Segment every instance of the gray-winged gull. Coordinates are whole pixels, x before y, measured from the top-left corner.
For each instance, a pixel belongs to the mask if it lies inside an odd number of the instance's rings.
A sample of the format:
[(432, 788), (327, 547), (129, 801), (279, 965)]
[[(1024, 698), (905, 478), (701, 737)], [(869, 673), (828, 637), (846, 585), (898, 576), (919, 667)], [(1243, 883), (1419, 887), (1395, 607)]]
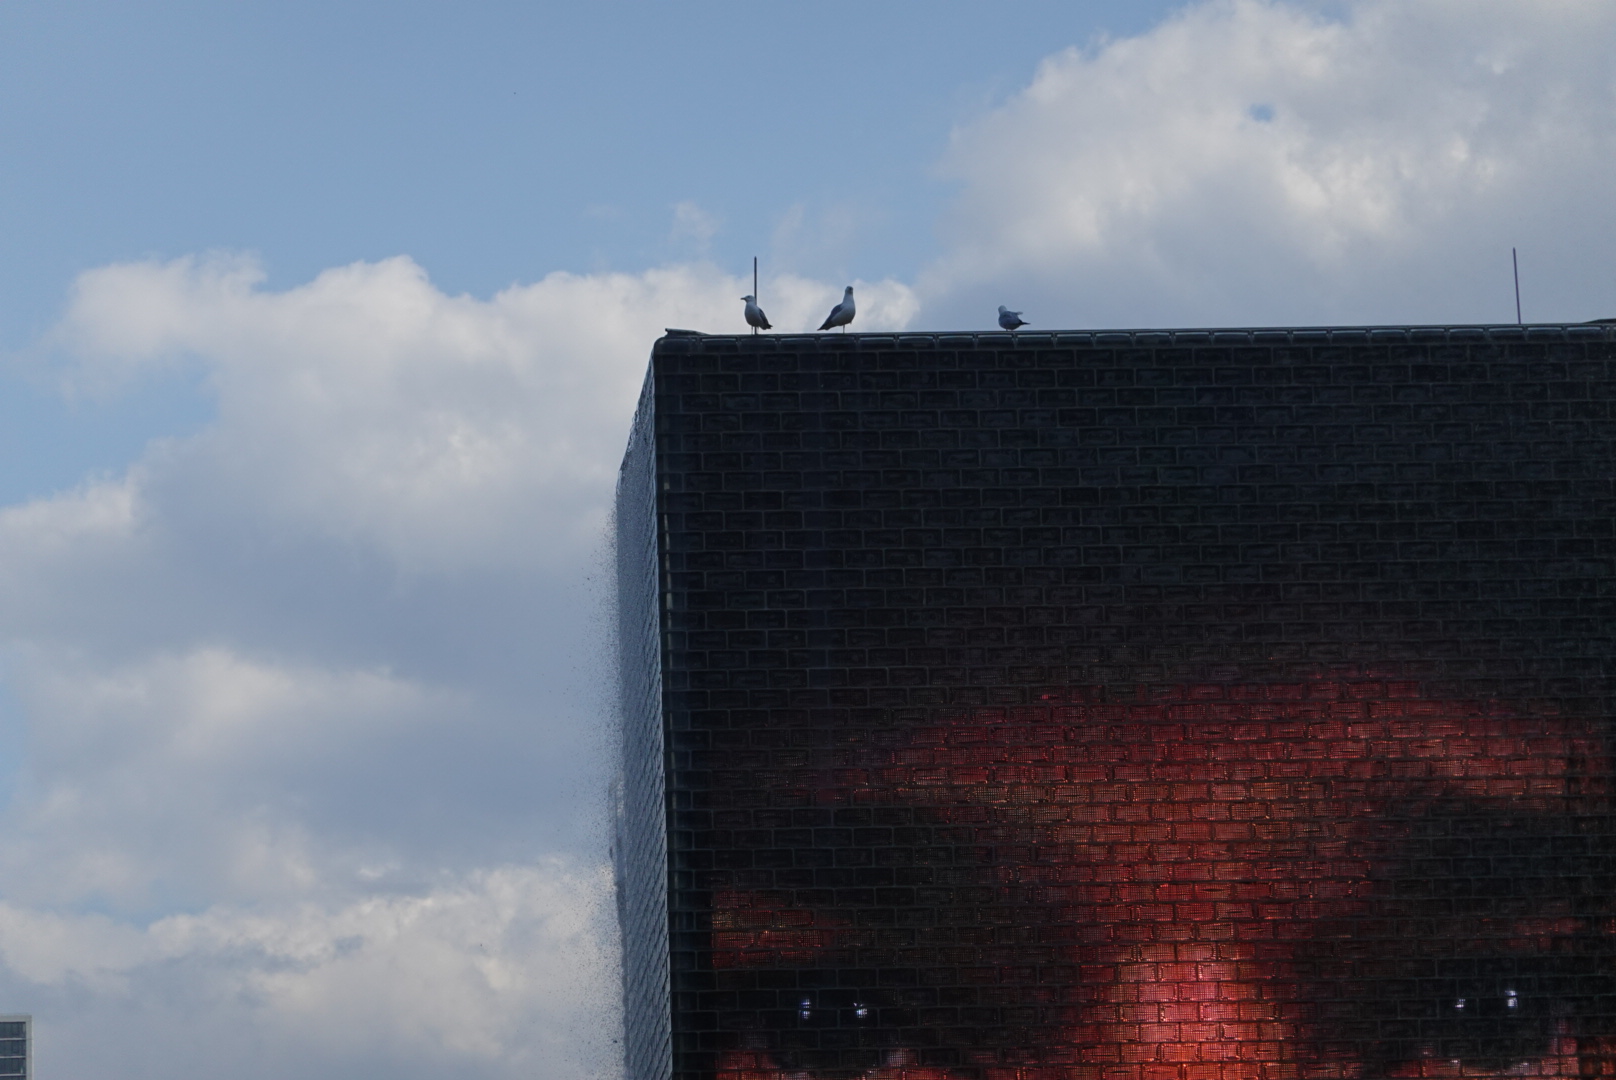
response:
[(843, 299), (833, 308), (818, 330), (823, 331), (835, 327), (845, 327), (853, 320), (856, 313), (852, 286), (846, 286)]
[(744, 315), (746, 323), (753, 328), (755, 334), (760, 329), (773, 329), (763, 310), (757, 304), (754, 295), (748, 295), (741, 298), (745, 301)]
[(1013, 331), (1027, 323), (1021, 317), (1021, 312), (1008, 310), (1003, 304), (998, 306), (998, 323), (1001, 328), (1009, 331)]

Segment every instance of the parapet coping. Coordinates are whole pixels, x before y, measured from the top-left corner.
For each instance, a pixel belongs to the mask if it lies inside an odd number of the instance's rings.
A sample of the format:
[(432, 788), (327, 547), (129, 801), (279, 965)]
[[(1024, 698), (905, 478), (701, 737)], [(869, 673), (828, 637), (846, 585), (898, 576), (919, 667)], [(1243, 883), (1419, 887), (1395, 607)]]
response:
[(1616, 319), (1577, 323), (1408, 325), (1287, 327), (1063, 330), (1031, 332), (969, 331), (773, 334), (710, 334), (698, 331), (669, 328), (654, 345), (654, 351), (674, 353), (721, 351), (769, 352), (819, 350), (838, 351), (865, 351), (899, 349), (968, 348), (1157, 347), (1209, 346), (1216, 347), (1308, 345), (1531, 343), (1616, 341)]

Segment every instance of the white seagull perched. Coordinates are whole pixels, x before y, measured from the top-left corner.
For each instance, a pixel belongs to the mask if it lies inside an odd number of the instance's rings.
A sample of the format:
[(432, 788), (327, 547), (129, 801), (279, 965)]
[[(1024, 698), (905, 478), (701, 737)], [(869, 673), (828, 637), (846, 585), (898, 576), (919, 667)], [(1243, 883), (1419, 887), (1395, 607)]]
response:
[(758, 306), (754, 295), (748, 295), (741, 298), (745, 303), (744, 315), (746, 323), (753, 328), (754, 334), (760, 329), (768, 330), (772, 328), (763, 310)]
[(998, 306), (998, 323), (1000, 327), (1008, 331), (1013, 331), (1027, 323), (1021, 317), (1021, 312), (1008, 310), (1003, 304)]
[(843, 299), (833, 308), (818, 330), (823, 331), (835, 327), (845, 327), (854, 319), (856, 312), (852, 286), (846, 286)]

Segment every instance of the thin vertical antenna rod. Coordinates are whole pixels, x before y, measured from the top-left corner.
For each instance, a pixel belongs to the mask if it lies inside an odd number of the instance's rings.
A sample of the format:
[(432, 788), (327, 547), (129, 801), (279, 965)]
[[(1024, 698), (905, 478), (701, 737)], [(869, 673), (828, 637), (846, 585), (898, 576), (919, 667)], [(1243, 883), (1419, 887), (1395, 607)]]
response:
[[(761, 307), (761, 302), (758, 297), (758, 258), (754, 255), (753, 262), (753, 304)], [(753, 330), (754, 335), (759, 334), (759, 329), (754, 325)]]
[(1518, 257), (1516, 249), (1512, 247), (1512, 264), (1514, 272), (1514, 277), (1515, 297), (1517, 313), (1517, 325), (1523, 325), (1521, 310), (1520, 289), (1519, 280)]

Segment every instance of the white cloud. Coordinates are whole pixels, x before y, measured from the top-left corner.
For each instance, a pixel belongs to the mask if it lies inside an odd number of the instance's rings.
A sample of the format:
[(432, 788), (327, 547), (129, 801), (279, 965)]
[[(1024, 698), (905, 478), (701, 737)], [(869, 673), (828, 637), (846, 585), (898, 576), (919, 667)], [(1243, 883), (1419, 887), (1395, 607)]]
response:
[(1299, 5), (1230, 0), (1192, 6), (1145, 35), (1051, 56), (1026, 89), (993, 113), (956, 132), (944, 168), (964, 186), (947, 228), (949, 251), (923, 281), (928, 321), (979, 319), (999, 301), (1026, 308), (1039, 325), (1141, 325), (1269, 322), (1513, 320), (1509, 248), (1521, 247), (1528, 318), (1589, 318), (1616, 313), (1616, 279), (1605, 257), (1616, 221), (1605, 175), (1616, 154), (1616, 14), (1607, 3), (1525, 5), (1503, 2), (1357, 3), (1338, 21)]
[[(126, 1068), (119, 1047), (137, 1036), (191, 1048), (182, 1075), (435, 1076), (584, 1076), (611, 1068), (615, 998), (600, 860), (609, 672), (598, 564), (615, 476), (651, 344), (666, 326), (740, 332), (743, 282), (705, 266), (676, 266), (637, 274), (553, 275), (485, 299), (445, 295), (407, 258), (330, 269), (305, 285), (272, 292), (251, 259), (220, 256), (108, 266), (80, 276), (66, 314), (40, 350), (70, 393), (107, 393), (180, 365), (200, 374), (217, 399), (217, 418), (195, 436), (157, 441), (130, 469), (50, 498), (0, 509), (0, 743), (27, 749), (0, 762), (8, 799), (0, 818), (0, 997), (33, 1006), (56, 1062), (77, 1074), (173, 1075), (157, 1051)], [(816, 326), (841, 288), (788, 275), (765, 283), (779, 327)], [(860, 283), (862, 327), (898, 329), (915, 313), (914, 293), (897, 282)]]
[[(603, 1075), (617, 1014), (611, 979), (614, 951), (609, 930), (610, 882), (604, 870), (588, 872), (554, 858), (536, 865), (495, 867), (407, 895), (377, 895), (343, 903), (219, 906), (130, 926), (99, 915), (61, 915), (0, 904), (0, 985), (11, 999), (40, 1001), (36, 1041), (57, 1074), (142, 1077), (319, 1075), (424, 1077), (442, 1074), (570, 1078)], [(100, 1032), (96, 1038), (70, 1038), (75, 1026)], [(320, 1062), (344, 1062), (346, 1072), (326, 1072)]]
[(8, 842), (0, 846), (8, 900), (71, 904), (89, 895), (130, 910), (181, 897), (197, 900), (282, 898), (362, 885), (357, 865), (397, 851), (398, 838), (373, 835), (344, 842), (320, 817), (321, 786), (346, 776), (352, 783), (387, 745), (430, 737), (433, 728), (461, 723), (473, 705), (463, 694), (416, 685), (381, 670), (342, 671), (320, 666), (255, 662), (218, 647), (201, 647), (185, 655), (159, 654), (119, 666), (93, 664), (38, 646), (17, 648), (10, 690), (35, 723), (24, 778), (26, 797), (8, 814)]
[[(250, 260), (219, 258), (111, 266), (83, 274), (54, 341), (75, 358), (67, 376), (75, 384), (98, 385), (186, 358), (204, 365), (219, 400), (219, 422), (208, 432), (171, 448), (143, 474), (144, 498), (183, 497), (255, 523), (269, 539), (317, 538), (384, 553), (397, 567), (417, 571), (562, 565), (599, 541), (613, 478), (651, 343), (667, 327), (744, 332), (739, 297), (750, 284), (699, 265), (603, 276), (554, 273), (534, 285), (513, 287), (486, 301), (438, 292), (415, 263), (402, 258), (329, 270), (305, 286), (274, 294), (261, 289), (262, 273)], [(871, 284), (861, 328), (900, 329), (916, 310), (908, 287), (889, 281)], [(803, 329), (818, 325), (794, 301), (816, 287), (800, 279), (782, 278), (777, 326)]]
[(711, 271), (681, 267), (638, 275), (552, 275), (535, 285), (513, 287), (487, 301), (443, 295), (408, 258), (338, 268), (285, 293), (263, 291), (261, 270), (247, 260), (220, 258), (113, 266), (83, 274), (55, 341), (77, 359), (69, 377), (83, 384), (128, 377), (142, 368), (188, 357), (204, 365), (219, 399), (219, 423), (171, 452), (146, 489), (153, 498), (169, 483), (280, 534), (315, 536), (385, 553), (403, 568), (440, 571), (497, 561), (513, 567), (570, 560), (596, 540), (605, 518), (600, 491), (609, 486), (650, 343), (666, 325), (720, 326), (731, 313), (734, 282)]

